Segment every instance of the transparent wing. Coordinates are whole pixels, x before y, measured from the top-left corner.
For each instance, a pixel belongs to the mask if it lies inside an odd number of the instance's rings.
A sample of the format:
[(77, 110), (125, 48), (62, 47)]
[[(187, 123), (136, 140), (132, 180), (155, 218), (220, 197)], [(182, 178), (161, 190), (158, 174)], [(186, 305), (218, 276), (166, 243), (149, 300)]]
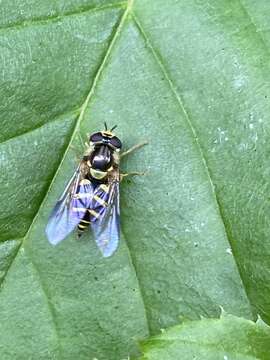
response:
[(94, 236), (96, 242), (102, 253), (104, 257), (109, 257), (114, 253), (118, 246), (120, 235), (120, 220), (119, 197), (119, 182), (114, 180), (111, 184), (107, 185), (102, 184), (96, 188), (94, 194), (91, 208), (94, 212), (91, 221), (91, 226)]
[(51, 244), (55, 245), (67, 237), (68, 234), (74, 230), (84, 216), (87, 209), (89, 208), (93, 194), (93, 187), (90, 181), (86, 179), (81, 179), (81, 164), (80, 164), (73, 175), (60, 198), (57, 202), (49, 218), (46, 228), (46, 234), (48, 239)]

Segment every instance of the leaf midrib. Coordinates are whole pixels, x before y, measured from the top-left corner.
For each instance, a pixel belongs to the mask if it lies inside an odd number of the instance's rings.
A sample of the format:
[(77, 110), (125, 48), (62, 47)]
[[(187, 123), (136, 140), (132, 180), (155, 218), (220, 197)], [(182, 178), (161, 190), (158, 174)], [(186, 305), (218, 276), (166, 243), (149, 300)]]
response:
[(248, 294), (243, 275), (242, 274), (235, 255), (233, 242), (230, 237), (226, 225), (225, 219), (220, 202), (219, 201), (216, 193), (214, 184), (212, 180), (211, 172), (204, 154), (198, 137), (195, 128), (192, 123), (191, 119), (186, 110), (183, 100), (181, 96), (177, 91), (175, 86), (172, 80), (169, 75), (169, 72), (164, 65), (163, 60), (161, 56), (154, 48), (150, 40), (138, 19), (137, 15), (132, 12), (132, 16), (137, 27), (146, 44), (150, 50), (168, 83), (171, 90), (180, 108), (184, 115), (186, 122), (192, 133), (196, 145), (202, 161), (204, 169), (210, 185), (216, 209), (220, 219), (223, 226), (224, 233), (232, 251), (233, 256), (241, 282), (251, 309), (252, 305), (250, 300)]
[[(62, 158), (43, 199), (32, 222), (31, 223), (27, 232), (23, 238), (21, 238), (21, 243), (18, 247), (8, 268), (6, 271), (0, 286), (0, 293), (3, 288), (7, 277), (18, 254), (19, 254), (20, 250), (27, 239), (35, 223), (38, 218), (40, 210), (45, 202), (57, 176), (67, 155), (71, 145), (75, 137), (79, 131), (80, 125), (84, 117), (84, 114), (90, 101), (94, 94), (99, 80), (106, 65), (108, 58), (109, 58), (117, 38), (120, 33), (123, 26), (127, 17), (130, 12), (133, 2), (133, 0), (128, 0), (126, 8), (112, 36), (112, 39), (102, 60), (96, 74), (91, 86), (90, 90), (84, 102), (80, 108), (80, 114), (78, 118), (72, 134)], [(61, 342), (53, 309), (51, 305), (43, 284), (41, 278), (40, 274), (31, 257), (28, 254), (27, 256), (33, 267), (36, 273), (39, 277), (39, 282), (46, 302), (48, 306), (48, 309), (51, 315), (54, 328), (56, 334), (59, 347), (59, 352), (61, 355)]]
[[(23, 238), (14, 258), (9, 267), (3, 280), (3, 284), (5, 280), (20, 249), (28, 237), (38, 217), (40, 210), (45, 202), (65, 159), (72, 143), (75, 137), (78, 132), (85, 113), (86, 109), (94, 94), (100, 78), (110, 56), (116, 40), (120, 33), (129, 14), (131, 15), (145, 42), (151, 51), (156, 61), (168, 82), (169, 86), (177, 101), (181, 110), (185, 114), (186, 121), (191, 130), (203, 163), (207, 177), (211, 187), (214, 200), (222, 222), (228, 243), (230, 244), (233, 252), (233, 247), (226, 228), (221, 206), (220, 206), (207, 162), (202, 150), (196, 131), (192, 124), (192, 122), (185, 108), (182, 98), (178, 93), (173, 82), (170, 77), (168, 72), (163, 64), (162, 58), (153, 47), (150, 41), (138, 19), (137, 15), (131, 12), (133, 0), (129, 0), (125, 10), (113, 35), (111, 41), (100, 65), (98, 69), (90, 90), (86, 99), (80, 109), (80, 114), (77, 120), (75, 127), (57, 170), (54, 175), (42, 202), (41, 203), (37, 212), (27, 232)], [(240, 276), (242, 280), (243, 287), (247, 295), (247, 299), (250, 301), (248, 296), (243, 278), (239, 269), (237, 261), (235, 261)], [(136, 265), (132, 260), (132, 255), (129, 251), (132, 264), (136, 273)], [(112, 7), (121, 6), (126, 3), (117, 3), (115, 6), (110, 5), (105, 7)], [(51, 308), (49, 305), (49, 309), (53, 318), (53, 313)], [(64, 16), (76, 15), (74, 13)], [(45, 290), (43, 295), (47, 297)], [(142, 301), (143, 299), (143, 293), (141, 292)], [(32, 259), (28, 256), (28, 257), (33, 264)], [(147, 318), (148, 326), (149, 329), (149, 321)], [(37, 20), (37, 22), (43, 21), (45, 20)], [(39, 274), (38, 269), (35, 268), (38, 274)], [(147, 313), (147, 309), (145, 305), (146, 315)], [(96, 9), (100, 11), (101, 7)], [(139, 280), (137, 275), (138, 283), (139, 285)], [(40, 282), (42, 287), (41, 277)], [(48, 303), (48, 298), (46, 300)]]

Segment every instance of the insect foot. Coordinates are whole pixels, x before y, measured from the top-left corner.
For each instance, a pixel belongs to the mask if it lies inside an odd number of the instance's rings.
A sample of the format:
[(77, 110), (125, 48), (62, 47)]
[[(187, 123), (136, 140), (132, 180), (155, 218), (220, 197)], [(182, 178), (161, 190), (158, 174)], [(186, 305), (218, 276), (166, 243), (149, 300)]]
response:
[(132, 172), (128, 173), (124, 173), (120, 174), (120, 181), (121, 181), (125, 178), (129, 176), (143, 176), (147, 174), (147, 172)]
[(129, 149), (124, 152), (120, 155), (121, 157), (121, 158), (143, 147), (148, 144), (148, 141), (144, 141), (144, 142), (137, 144), (133, 146)]

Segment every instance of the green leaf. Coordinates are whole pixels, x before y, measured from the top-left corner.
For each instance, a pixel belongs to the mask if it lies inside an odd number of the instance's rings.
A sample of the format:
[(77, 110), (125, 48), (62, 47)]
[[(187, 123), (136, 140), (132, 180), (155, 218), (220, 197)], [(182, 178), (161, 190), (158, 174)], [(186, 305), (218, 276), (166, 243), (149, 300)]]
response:
[(180, 358), (184, 360), (197, 359), (204, 360), (265, 360), (269, 359), (270, 353), (269, 345), (270, 337), (270, 328), (262, 323), (254, 323), (250, 321), (230, 315), (226, 315), (218, 319), (204, 319), (197, 321), (190, 321), (170, 328), (161, 334), (151, 338), (145, 342), (142, 346), (143, 353), (142, 360), (172, 360)]
[[(0, 250), (0, 357), (6, 359), (122, 359), (137, 353), (136, 341), (178, 322), (178, 317), (197, 319), (201, 316), (217, 318), (221, 304), (230, 313), (251, 319), (257, 312), (269, 322), (269, 195), (269, 121), (269, 59), (266, 15), (269, 4), (263, 1), (257, 6), (250, 2), (181, 0), (157, 1), (136, 0), (122, 3), (94, 0), (23, 1), (13, 0), (2, 4), (0, 20), (0, 119), (1, 123), (0, 148), (1, 169)], [(47, 241), (44, 230), (51, 210), (76, 166), (77, 152), (82, 153), (80, 135), (86, 140), (86, 133), (102, 129), (104, 122), (118, 125), (117, 133), (127, 148), (143, 140), (149, 140), (149, 145), (123, 161), (123, 171), (147, 170), (147, 176), (127, 180), (121, 184), (121, 220), (122, 234), (120, 248), (112, 258), (103, 259), (91, 237), (86, 236), (78, 242), (74, 234), (54, 249)]]

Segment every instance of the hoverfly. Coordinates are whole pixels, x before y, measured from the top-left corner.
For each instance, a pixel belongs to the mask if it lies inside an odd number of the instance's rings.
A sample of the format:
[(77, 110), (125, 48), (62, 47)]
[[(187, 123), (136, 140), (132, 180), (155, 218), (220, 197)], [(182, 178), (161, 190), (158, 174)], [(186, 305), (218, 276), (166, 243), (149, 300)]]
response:
[(141, 173), (120, 174), (119, 166), (121, 157), (146, 144), (146, 142), (136, 145), (120, 155), (122, 144), (120, 140), (112, 131), (117, 127), (115, 126), (109, 131), (105, 122), (105, 130), (91, 134), (89, 138), (89, 143), (81, 161), (51, 213), (46, 229), (47, 238), (51, 244), (55, 245), (60, 242), (77, 227), (79, 238), (90, 226), (97, 244), (104, 257), (108, 257), (112, 255), (117, 248), (119, 242), (120, 232), (119, 186), (121, 179), (128, 175), (141, 175)]

